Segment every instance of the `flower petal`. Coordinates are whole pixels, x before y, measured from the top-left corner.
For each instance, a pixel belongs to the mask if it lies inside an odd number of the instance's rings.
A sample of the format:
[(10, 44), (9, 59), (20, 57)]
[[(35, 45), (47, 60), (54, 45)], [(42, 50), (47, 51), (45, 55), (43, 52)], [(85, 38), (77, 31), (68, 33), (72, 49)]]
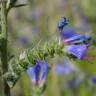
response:
[(43, 64), (42, 65), (40, 74), (39, 85), (41, 88), (43, 86), (46, 80), (46, 78), (48, 74), (49, 69), (48, 64), (49, 63), (45, 61), (41, 63)]
[(71, 46), (67, 47), (66, 51), (70, 54), (71, 54), (78, 58), (79, 59), (83, 59), (85, 56), (87, 52), (87, 48), (88, 50), (87, 45), (69, 45)]
[(30, 78), (33, 85), (37, 84), (36, 83), (36, 74), (34, 68), (35, 67), (30, 67), (27, 69), (27, 73), (29, 77)]
[(75, 29), (67, 27), (65, 28), (64, 29), (61, 33), (61, 37), (64, 43), (72, 44), (79, 43), (77, 44), (84, 43), (85, 43), (89, 41), (90, 40), (92, 39), (90, 38), (92, 37), (81, 34), (76, 33)]

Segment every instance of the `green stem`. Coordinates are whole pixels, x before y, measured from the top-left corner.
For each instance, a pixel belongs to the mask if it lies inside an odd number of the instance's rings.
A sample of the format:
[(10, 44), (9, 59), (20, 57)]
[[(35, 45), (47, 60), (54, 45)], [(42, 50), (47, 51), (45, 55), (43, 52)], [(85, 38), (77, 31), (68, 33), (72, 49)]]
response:
[[(1, 45), (0, 50), (1, 48), (0, 52), (1, 50), (1, 56), (2, 70), (3, 74), (7, 72), (8, 71), (8, 67), (7, 54), (7, 20), (6, 7), (6, 1), (5, 0), (1, 0), (1, 37), (2, 35)], [(10, 96), (10, 89), (5, 80), (4, 79), (5, 78), (2, 78), (3, 80), (3, 89), (2, 89), (4, 93), (3, 92), (4, 96)]]
[(42, 89), (38, 88), (38, 86), (36, 87), (37, 86), (33, 86), (32, 91), (32, 96), (43, 96), (43, 94)]

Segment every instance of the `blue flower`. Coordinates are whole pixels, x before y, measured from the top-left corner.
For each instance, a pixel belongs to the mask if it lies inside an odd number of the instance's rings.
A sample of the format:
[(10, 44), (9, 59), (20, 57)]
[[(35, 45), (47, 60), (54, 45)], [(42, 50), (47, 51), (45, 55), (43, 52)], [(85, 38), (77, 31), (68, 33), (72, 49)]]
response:
[(62, 17), (58, 23), (58, 28), (60, 32), (61, 32), (66, 25), (68, 25), (69, 21), (67, 18), (63, 17)]
[(20, 40), (22, 44), (23, 45), (29, 44), (28, 43), (28, 38), (26, 37), (21, 37)]
[(69, 45), (71, 46), (67, 46), (65, 50), (67, 53), (72, 55), (78, 58), (79, 59), (84, 59), (84, 58), (86, 55), (88, 49), (88, 45)]
[(62, 64), (57, 64), (54, 69), (55, 73), (58, 75), (68, 75), (76, 71), (77, 69), (75, 65), (73, 64), (71, 64), (71, 62), (67, 60), (64, 60), (63, 66)]
[[(65, 40), (65, 43), (67, 41), (69, 44), (74, 44), (74, 45), (77, 45), (77, 44), (88, 44), (91, 39), (91, 37), (82, 35), (82, 36), (78, 36), (77, 38), (74, 38), (75, 37), (71, 38), (71, 40), (68, 41), (68, 40)], [(73, 39), (73, 40), (72, 39)]]
[(92, 76), (91, 79), (92, 83), (95, 84), (96, 84), (96, 76)]
[(68, 80), (66, 87), (71, 88), (76, 88), (80, 87), (80, 85), (84, 82), (84, 78), (81, 76), (78, 77), (77, 75), (76, 77), (70, 80)]
[(81, 34), (76, 33), (76, 32), (73, 28), (69, 28), (67, 27), (61, 32), (60, 36), (61, 34), (61, 38), (66, 45), (66, 43), (69, 44), (74, 44), (74, 45), (79, 44), (83, 44), (90, 43), (88, 42), (92, 39), (90, 38), (92, 37)]
[(66, 39), (69, 38), (79, 35), (75, 32), (77, 31), (73, 28), (68, 27), (64, 28), (64, 29), (61, 34), (62, 38)]
[(48, 62), (44, 61), (37, 61), (35, 66), (33, 67), (29, 67), (27, 71), (28, 74), (30, 79), (31, 79), (32, 84), (34, 85), (38, 85), (39, 87), (43, 87), (44, 83), (45, 85), (46, 78), (48, 74), (49, 67), (48, 66)]

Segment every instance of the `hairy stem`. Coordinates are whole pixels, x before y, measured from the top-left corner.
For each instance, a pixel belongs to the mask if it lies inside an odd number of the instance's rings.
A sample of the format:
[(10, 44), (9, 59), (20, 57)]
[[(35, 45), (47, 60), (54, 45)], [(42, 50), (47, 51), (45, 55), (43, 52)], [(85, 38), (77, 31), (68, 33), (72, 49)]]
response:
[[(1, 53), (1, 57), (2, 69), (3, 74), (7, 72), (8, 71), (8, 67), (7, 54), (7, 20), (6, 7), (6, 1), (5, 0), (1, 0), (0, 4), (1, 2), (1, 36), (2, 36), (0, 49)], [(2, 78), (3, 82), (3, 86), (2, 91), (3, 89), (3, 95), (6, 96), (10, 96), (10, 89), (3, 77)]]

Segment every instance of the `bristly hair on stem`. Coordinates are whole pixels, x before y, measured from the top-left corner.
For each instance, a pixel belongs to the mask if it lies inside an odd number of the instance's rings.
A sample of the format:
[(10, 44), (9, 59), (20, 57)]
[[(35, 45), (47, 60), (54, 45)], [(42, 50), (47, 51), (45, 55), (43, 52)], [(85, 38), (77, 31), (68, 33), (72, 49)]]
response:
[(12, 60), (9, 62), (9, 66), (8, 71), (4, 76), (4, 77), (6, 80), (6, 81), (10, 87), (11, 88), (15, 85), (17, 81), (21, 76), (27, 69), (29, 66), (33, 66), (36, 65), (36, 60), (42, 60), (46, 61), (44, 60), (50, 60), (48, 59), (54, 58), (55, 55), (64, 55), (64, 53), (63, 49), (59, 44), (58, 40), (54, 40), (56, 41), (50, 41), (46, 43), (43, 45), (40, 44), (34, 48), (26, 50), (26, 51), (23, 52), (25, 53), (19, 54), (21, 55), (17, 58), (10, 59)]
[[(7, 29), (7, 20), (6, 7), (6, 1), (5, 0), (1, 0), (0, 5), (1, 9), (0, 12), (1, 17), (0, 15), (1, 23), (1, 31), (0, 29), (1, 33), (0, 36), (1, 36), (0, 40), (1, 38), (0, 43), (0, 48), (1, 62), (2, 71), (2, 75), (8, 72), (8, 60), (7, 56), (8, 58), (7, 49), (7, 40), (8, 36)], [(2, 85), (2, 91), (4, 96), (10, 96), (10, 89), (5, 79), (2, 77), (1, 80), (2, 78), (2, 83), (3, 87)]]

